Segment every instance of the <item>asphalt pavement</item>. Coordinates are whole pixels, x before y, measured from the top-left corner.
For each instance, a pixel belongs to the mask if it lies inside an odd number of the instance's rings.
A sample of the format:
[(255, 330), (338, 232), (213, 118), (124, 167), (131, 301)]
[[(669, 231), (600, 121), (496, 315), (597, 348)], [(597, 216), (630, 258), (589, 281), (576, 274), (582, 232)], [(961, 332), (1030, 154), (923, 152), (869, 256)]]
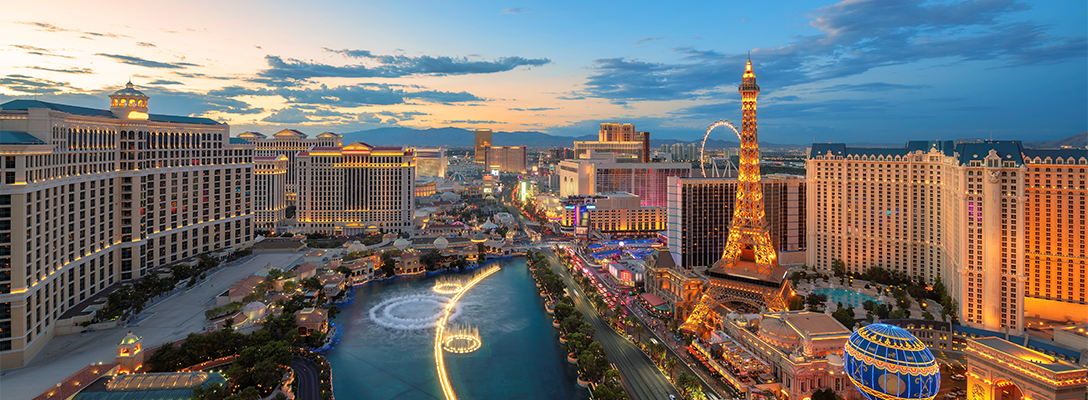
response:
[(669, 399), (670, 395), (678, 399), (682, 397), (679, 392), (660, 371), (650, 358), (632, 343), (619, 335), (597, 313), (584, 294), (568, 272), (561, 264), (550, 248), (544, 252), (552, 269), (562, 276), (574, 301), (576, 307), (596, 330), (595, 338), (602, 346), (606, 352), (609, 360), (614, 364), (620, 373), (623, 386), (632, 400), (656, 400)]
[[(611, 292), (618, 297), (629, 315), (634, 315), (643, 327), (645, 333), (652, 334), (660, 342), (664, 343), (669, 355), (676, 357), (681, 361), (678, 365), (681, 369), (675, 373), (685, 372), (696, 377), (701, 381), (704, 393), (713, 393), (723, 398), (735, 397), (732, 390), (728, 388), (717, 379), (710, 375), (708, 370), (698, 366), (698, 361), (689, 356), (683, 343), (679, 342), (668, 332), (664, 321), (646, 315), (633, 300), (629, 301), (624, 300), (619, 293), (620, 289), (603, 273), (597, 268), (589, 268), (592, 274)], [(645, 335), (640, 339), (645, 340)]]
[(296, 398), (300, 400), (320, 400), (320, 389), (319, 366), (312, 361), (306, 358), (295, 356), (289, 366), (295, 371), (295, 378), (299, 384)]

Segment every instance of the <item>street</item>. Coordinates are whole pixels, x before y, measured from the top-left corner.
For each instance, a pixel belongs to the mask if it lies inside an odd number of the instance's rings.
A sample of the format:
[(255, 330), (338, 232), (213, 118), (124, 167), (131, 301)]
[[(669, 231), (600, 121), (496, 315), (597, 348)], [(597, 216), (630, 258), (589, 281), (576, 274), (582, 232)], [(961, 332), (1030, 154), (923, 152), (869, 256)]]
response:
[(295, 373), (295, 378), (298, 383), (298, 388), (297, 399), (302, 400), (320, 400), (320, 392), (319, 367), (313, 362), (303, 357), (295, 356), (292, 360), (290, 366)]
[(618, 334), (599, 316), (566, 269), (562, 265), (554, 253), (549, 249), (544, 251), (552, 269), (561, 275), (574, 301), (576, 307), (596, 330), (595, 338), (605, 350), (609, 359), (616, 367), (620, 373), (624, 389), (633, 400), (655, 400), (668, 399), (670, 395), (681, 398), (680, 393), (659, 370), (649, 357), (633, 344)]
[(698, 366), (698, 361), (692, 358), (687, 352), (684, 344), (676, 340), (672, 332), (668, 331), (667, 323), (646, 314), (636, 302), (634, 296), (625, 299), (620, 296), (620, 288), (616, 287), (614, 282), (597, 268), (587, 268), (594, 277), (600, 282), (614, 295), (621, 299), (621, 303), (628, 314), (636, 316), (645, 332), (652, 334), (658, 341), (664, 343), (669, 355), (676, 357), (682, 362), (677, 365), (681, 368), (677, 373), (684, 372), (697, 377), (702, 382), (704, 393), (712, 393), (722, 398), (737, 397), (731, 395), (734, 391), (721, 383), (719, 379), (712, 377), (705, 368)]

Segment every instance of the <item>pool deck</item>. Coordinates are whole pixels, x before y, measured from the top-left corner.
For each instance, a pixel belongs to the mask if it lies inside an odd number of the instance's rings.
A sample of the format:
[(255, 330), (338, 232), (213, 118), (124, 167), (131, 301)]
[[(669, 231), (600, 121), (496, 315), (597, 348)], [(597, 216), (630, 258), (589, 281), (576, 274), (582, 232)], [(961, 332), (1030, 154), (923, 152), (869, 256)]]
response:
[[(804, 279), (800, 281), (798, 286), (795, 290), (799, 296), (805, 296), (819, 289), (843, 289), (872, 297), (874, 299), (879, 299), (880, 295), (875, 284), (870, 284), (870, 288), (866, 290), (865, 286), (870, 282), (858, 279), (854, 279), (852, 283), (848, 280), (845, 285), (840, 284), (837, 278), (832, 277), (827, 284), (821, 280), (815, 280), (813, 284)], [(910, 309), (912, 318), (921, 318), (922, 311), (929, 311), (932, 315), (939, 320), (940, 316), (941, 305), (932, 301), (927, 301), (928, 305), (927, 310), (922, 310), (919, 299), (913, 299)], [(854, 307), (855, 319), (861, 319), (866, 317), (866, 311), (862, 306)], [(837, 302), (829, 300), (827, 304), (828, 311), (833, 312), (837, 310)], [(894, 297), (886, 291), (884, 297), (884, 302), (889, 304), (894, 302)]]

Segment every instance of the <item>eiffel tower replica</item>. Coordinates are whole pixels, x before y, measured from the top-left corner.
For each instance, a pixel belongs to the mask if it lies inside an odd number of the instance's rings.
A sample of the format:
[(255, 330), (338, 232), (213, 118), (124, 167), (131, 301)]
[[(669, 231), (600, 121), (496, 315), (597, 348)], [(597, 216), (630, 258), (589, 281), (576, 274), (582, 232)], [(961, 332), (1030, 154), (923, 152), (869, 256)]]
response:
[(723, 256), (707, 272), (709, 284), (681, 329), (687, 332), (698, 332), (703, 326), (710, 312), (719, 304), (730, 302), (746, 304), (756, 309), (781, 310), (786, 309), (786, 296), (791, 290), (785, 277), (786, 269), (778, 264), (777, 253), (772, 244), (764, 210), (757, 131), (756, 106), (759, 89), (749, 56), (739, 91), (742, 95), (742, 128), (740, 133), (741, 147), (738, 183), (733, 218)]

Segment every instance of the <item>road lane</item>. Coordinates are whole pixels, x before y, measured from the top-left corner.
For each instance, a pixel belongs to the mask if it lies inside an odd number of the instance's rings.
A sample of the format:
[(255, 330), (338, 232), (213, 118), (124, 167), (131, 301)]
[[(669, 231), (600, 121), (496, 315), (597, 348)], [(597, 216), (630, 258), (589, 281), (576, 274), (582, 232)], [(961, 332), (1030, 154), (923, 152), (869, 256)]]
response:
[(668, 399), (670, 395), (681, 398), (679, 391), (671, 384), (647, 355), (612, 329), (595, 311), (569, 273), (561, 264), (551, 248), (544, 251), (551, 268), (562, 276), (573, 299), (576, 307), (596, 330), (595, 339), (602, 345), (609, 359), (619, 370), (624, 388), (633, 400), (655, 400)]

